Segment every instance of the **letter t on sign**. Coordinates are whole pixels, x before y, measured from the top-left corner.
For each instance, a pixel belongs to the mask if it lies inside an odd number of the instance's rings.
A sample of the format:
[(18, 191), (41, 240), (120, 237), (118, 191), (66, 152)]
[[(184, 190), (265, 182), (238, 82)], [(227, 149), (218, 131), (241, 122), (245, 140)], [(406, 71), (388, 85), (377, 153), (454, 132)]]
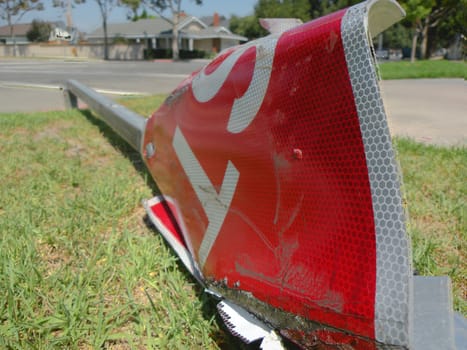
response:
[(218, 193), (193, 152), (184, 136), (177, 126), (173, 140), (173, 146), (179, 160), (200, 202), (204, 210), (209, 222), (199, 250), (199, 264), (202, 269), (216, 240), (230, 207), (239, 179), (239, 173), (231, 161), (228, 162), (220, 192)]

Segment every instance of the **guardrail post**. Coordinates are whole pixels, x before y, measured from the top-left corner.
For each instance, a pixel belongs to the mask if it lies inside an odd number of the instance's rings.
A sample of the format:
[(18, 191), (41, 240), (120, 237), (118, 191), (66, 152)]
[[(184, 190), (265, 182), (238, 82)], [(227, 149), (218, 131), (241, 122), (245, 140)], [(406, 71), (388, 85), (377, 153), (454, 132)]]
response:
[(62, 88), (65, 104), (66, 109), (71, 109), (78, 108), (78, 100), (76, 96), (70, 90), (66, 88)]

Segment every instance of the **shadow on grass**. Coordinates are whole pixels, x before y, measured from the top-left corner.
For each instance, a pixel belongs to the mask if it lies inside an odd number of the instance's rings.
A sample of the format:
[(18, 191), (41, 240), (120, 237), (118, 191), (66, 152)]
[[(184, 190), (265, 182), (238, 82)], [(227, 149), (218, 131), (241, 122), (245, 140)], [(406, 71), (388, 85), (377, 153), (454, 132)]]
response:
[[(199, 285), (195, 278), (189, 273), (181, 261), (177, 258), (177, 265), (179, 269), (183, 274), (187, 281), (194, 285), (196, 294), (202, 305), (202, 314), (205, 319), (209, 321), (214, 315), (218, 330), (211, 337), (221, 349), (258, 349), (258, 344), (245, 345), (239, 338), (233, 336), (228, 330), (217, 312), (216, 305), (218, 301), (206, 294), (203, 287)], [(145, 165), (139, 152), (135, 150), (109, 126), (95, 115), (91, 110), (79, 110), (88, 121), (99, 128), (99, 130), (112, 146), (131, 162), (137, 172), (141, 175), (147, 186), (151, 189), (152, 195), (156, 196), (162, 194)], [(142, 219), (145, 225), (154, 232), (155, 236), (160, 234), (150, 220), (146, 214)], [(163, 238), (164, 245), (170, 249), (175, 256), (176, 254), (168, 243)]]
[(103, 121), (97, 117), (95, 115), (91, 110), (79, 110), (85, 116), (88, 121), (98, 127), (103, 136), (108, 140), (110, 144), (132, 163), (134, 167), (141, 176), (151, 191), (154, 196), (159, 195), (160, 191), (157, 185), (152, 178), (143, 161), (139, 152), (135, 150), (120, 136), (109, 126)]

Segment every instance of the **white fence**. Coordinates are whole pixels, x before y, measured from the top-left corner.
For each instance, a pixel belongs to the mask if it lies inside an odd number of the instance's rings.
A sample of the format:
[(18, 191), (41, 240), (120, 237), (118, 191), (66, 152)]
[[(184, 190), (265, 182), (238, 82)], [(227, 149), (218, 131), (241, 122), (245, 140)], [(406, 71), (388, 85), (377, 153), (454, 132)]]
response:
[[(101, 44), (83, 44), (73, 45), (66, 43), (61, 44), (29, 44), (17, 45), (16, 52), (16, 57), (25, 57), (76, 58), (91, 58), (104, 59), (104, 46)], [(143, 52), (146, 46), (142, 44), (117, 44), (115, 45), (109, 45), (109, 59), (114, 60), (143, 60)], [(14, 45), (0, 45), (0, 57), (10, 57), (14, 56)]]

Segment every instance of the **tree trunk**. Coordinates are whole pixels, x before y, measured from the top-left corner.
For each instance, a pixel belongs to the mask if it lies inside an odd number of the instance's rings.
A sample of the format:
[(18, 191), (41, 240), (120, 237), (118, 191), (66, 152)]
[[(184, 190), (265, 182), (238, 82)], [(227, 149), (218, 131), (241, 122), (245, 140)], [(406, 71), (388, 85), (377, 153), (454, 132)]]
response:
[(173, 60), (178, 60), (179, 58), (179, 47), (178, 42), (179, 38), (178, 25), (178, 15), (179, 14), (175, 15), (173, 27), (172, 44), (172, 56)]
[(430, 16), (428, 16), (425, 20), (424, 25), (422, 31), (422, 40), (420, 48), (420, 57), (424, 59), (427, 59), (427, 52), (428, 34), (428, 30), (430, 22)]
[(436, 45), (437, 33), (437, 28), (436, 26), (434, 27), (429, 28), (428, 32), (427, 49), (427, 54), (426, 52), (427, 57), (431, 57), (431, 56), (436, 48), (435, 43)]
[(410, 58), (411, 63), (415, 62), (416, 51), (417, 45), (418, 33), (415, 29), (412, 38), (412, 43), (411, 56), (411, 60)]
[(13, 56), (16, 57), (17, 47), (16, 40), (14, 32), (14, 26), (12, 23), (11, 16), (9, 12), (8, 10), (7, 13), (8, 19), (7, 17), (10, 34), (10, 37), (13, 43)]
[(108, 60), (109, 59), (108, 44), (107, 24), (107, 22), (105, 18), (103, 20), (104, 39), (104, 60)]

